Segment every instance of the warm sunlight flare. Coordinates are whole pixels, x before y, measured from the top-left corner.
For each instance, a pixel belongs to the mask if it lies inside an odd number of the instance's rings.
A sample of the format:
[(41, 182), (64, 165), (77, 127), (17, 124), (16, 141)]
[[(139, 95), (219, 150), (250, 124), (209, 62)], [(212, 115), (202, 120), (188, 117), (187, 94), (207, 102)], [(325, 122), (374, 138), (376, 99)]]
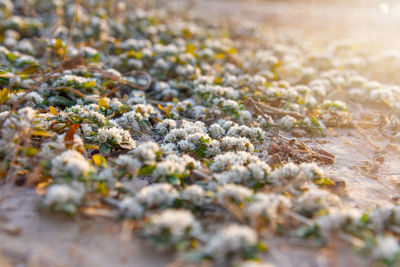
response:
[(396, 0), (13, 0), (0, 0), (0, 267), (23, 266), (32, 267), (81, 266), (89, 267), (150, 266), (254, 267), (289, 266), (400, 266), (400, 37), (400, 2)]

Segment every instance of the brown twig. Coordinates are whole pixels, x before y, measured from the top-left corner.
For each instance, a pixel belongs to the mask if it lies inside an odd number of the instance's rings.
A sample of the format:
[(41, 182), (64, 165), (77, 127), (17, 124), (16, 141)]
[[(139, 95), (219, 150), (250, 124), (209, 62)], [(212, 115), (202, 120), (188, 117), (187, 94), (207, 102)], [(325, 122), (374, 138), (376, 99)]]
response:
[(246, 99), (242, 101), (245, 105), (250, 105), (254, 107), (258, 113), (264, 117), (265, 120), (265, 115), (262, 114), (266, 113), (272, 115), (286, 116), (287, 115), (291, 116), (297, 119), (304, 119), (307, 117), (297, 112), (292, 111), (288, 111), (273, 107), (269, 106), (269, 105), (258, 102), (257, 102), (250, 97), (251, 98)]
[(72, 21), (70, 30), (67, 44), (65, 48), (64, 49), (64, 60), (68, 59), (68, 49), (72, 42), (72, 38), (73, 32), (75, 25), (75, 24), (78, 14), (80, 4), (80, 0), (76, 0), (75, 3), (75, 7), (73, 20)]

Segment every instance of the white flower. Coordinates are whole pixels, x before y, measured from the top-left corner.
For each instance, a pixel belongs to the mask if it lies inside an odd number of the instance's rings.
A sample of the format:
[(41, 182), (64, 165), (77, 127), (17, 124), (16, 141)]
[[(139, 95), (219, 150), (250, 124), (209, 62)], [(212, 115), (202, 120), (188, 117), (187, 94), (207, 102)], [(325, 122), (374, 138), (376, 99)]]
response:
[(193, 204), (200, 205), (202, 205), (204, 202), (204, 191), (202, 187), (198, 185), (189, 185), (191, 186), (187, 186), (184, 190), (181, 191), (181, 198), (188, 201), (193, 202)]
[(278, 122), (278, 124), (282, 126), (282, 127), (286, 129), (290, 129), (293, 128), (296, 121), (296, 119), (291, 116), (287, 115), (285, 117), (281, 118)]
[(251, 246), (255, 246), (258, 240), (257, 234), (251, 227), (234, 224), (230, 225), (226, 226), (214, 235), (213, 235), (204, 248), (204, 253), (210, 256), (215, 259), (220, 260), (225, 258), (228, 254), (232, 254), (241, 253), (245, 249)]
[(322, 171), (318, 166), (317, 164), (313, 162), (314, 163), (303, 163), (300, 165), (301, 173), (301, 179), (308, 180), (313, 180), (319, 178), (320, 178), (323, 176), (323, 172)]
[(176, 175), (181, 176), (186, 176), (190, 174), (190, 169), (199, 169), (201, 165), (198, 161), (187, 155), (183, 155), (179, 157), (171, 153), (164, 161), (158, 163), (152, 174), (156, 179), (161, 179)]
[(225, 133), (225, 131), (220, 124), (214, 123), (209, 127), (209, 131), (210, 135), (214, 138), (219, 139), (223, 137)]
[(158, 183), (160, 184), (155, 184), (144, 187), (139, 191), (136, 197), (138, 202), (145, 206), (150, 208), (165, 204), (166, 205), (170, 204), (179, 196), (177, 191), (172, 185), (165, 183)]
[(131, 175), (131, 176), (136, 177), (138, 171), (141, 167), (142, 166), (141, 162), (137, 159), (127, 155), (121, 155), (115, 160), (115, 164), (117, 164), (121, 169), (121, 167), (125, 169), (125, 171)]
[(134, 149), (131, 153), (139, 159), (146, 165), (150, 165), (154, 164), (157, 158), (157, 155), (159, 155), (161, 151), (160, 152), (160, 148), (158, 144), (154, 142), (147, 142), (141, 144)]
[(233, 201), (237, 203), (243, 202), (244, 201), (249, 197), (252, 195), (252, 191), (249, 189), (243, 186), (232, 184), (227, 184), (217, 188), (217, 201), (222, 204), (226, 202), (227, 201)]
[(394, 210), (395, 205), (394, 207), (392, 204), (388, 204), (384, 205), (381, 205), (369, 212), (368, 217), (368, 221), (371, 228), (378, 232), (380, 232), (384, 230), (386, 223), (390, 221), (392, 215)]
[(250, 141), (250, 140), (245, 137), (237, 137), (225, 136), (221, 141), (221, 145), (222, 145), (228, 150), (233, 150), (250, 151), (250, 152), (254, 151), (254, 146)]
[(128, 149), (134, 148), (136, 146), (136, 142), (132, 139), (130, 133), (126, 130), (121, 129), (116, 127), (103, 127), (98, 130), (98, 140), (100, 144), (107, 143), (105, 142), (110, 142), (115, 143), (115, 144)]
[(84, 156), (78, 152), (73, 150), (68, 150), (51, 160), (52, 167), (51, 174), (53, 177), (57, 177), (66, 175), (70, 175), (74, 178), (78, 178), (86, 175), (92, 170), (91, 166)]
[(124, 199), (119, 203), (119, 209), (122, 214), (128, 217), (136, 218), (140, 218), (142, 215), (144, 211), (144, 209), (138, 202), (135, 198), (131, 197), (128, 197)]
[(245, 211), (247, 215), (251, 218), (256, 221), (260, 216), (264, 218), (265, 216), (270, 222), (274, 222), (284, 210), (290, 209), (292, 205), (290, 199), (284, 196), (271, 193), (267, 194), (263, 193), (258, 193), (254, 195), (253, 200), (246, 206)]
[(43, 201), (45, 206), (50, 206), (54, 205), (67, 203), (69, 202), (75, 204), (80, 204), (82, 199), (85, 192), (84, 184), (76, 182), (71, 183), (70, 185), (66, 184), (59, 184), (51, 185), (47, 190), (46, 196)]
[(164, 135), (168, 133), (171, 129), (175, 129), (176, 127), (176, 121), (174, 120), (169, 119), (165, 119), (161, 122), (160, 122), (156, 125), (156, 129), (160, 131), (160, 133)]
[(377, 244), (373, 251), (373, 254), (375, 258), (380, 259), (393, 259), (400, 251), (400, 247), (397, 240), (398, 239), (393, 236), (378, 236), (376, 239)]
[(157, 214), (152, 215), (149, 219), (149, 222), (146, 226), (144, 231), (146, 235), (155, 236), (163, 234), (166, 231), (168, 231), (170, 240), (172, 242), (177, 242), (187, 237), (198, 237), (201, 232), (200, 224), (194, 217), (190, 211), (184, 210), (167, 209)]
[(295, 202), (295, 208), (300, 211), (311, 212), (311, 213), (316, 212), (321, 209), (329, 207), (339, 206), (340, 202), (339, 197), (333, 194), (326, 190), (322, 190), (314, 187), (310, 187), (308, 191), (304, 192)]
[(290, 180), (296, 178), (299, 174), (301, 170), (296, 164), (292, 163), (287, 163), (282, 167), (274, 170), (271, 174), (271, 178), (278, 181), (281, 180)]

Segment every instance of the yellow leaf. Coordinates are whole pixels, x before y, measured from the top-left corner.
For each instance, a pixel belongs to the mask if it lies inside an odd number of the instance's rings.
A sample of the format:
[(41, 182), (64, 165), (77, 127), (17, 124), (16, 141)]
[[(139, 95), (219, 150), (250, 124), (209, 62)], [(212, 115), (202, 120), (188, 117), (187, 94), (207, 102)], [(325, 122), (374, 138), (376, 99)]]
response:
[(142, 111), (140, 106), (138, 106), (138, 108), (136, 110), (137, 113), (141, 113)]
[(227, 53), (232, 54), (236, 54), (238, 52), (237, 49), (236, 49), (232, 47), (233, 48), (229, 48), (227, 51)]
[(224, 59), (225, 58), (225, 54), (221, 53), (217, 53), (215, 56), (216, 59)]
[(87, 149), (99, 149), (99, 146), (90, 144), (84, 144), (84, 148)]
[(105, 108), (109, 108), (109, 106), (105, 98), (102, 98), (98, 100), (98, 105), (101, 107)]
[(183, 34), (185, 38), (192, 38), (193, 36), (193, 35), (190, 31), (190, 30), (185, 28), (184, 30), (183, 28)]
[(10, 97), (10, 91), (6, 88), (2, 88), (4, 89), (0, 91), (0, 104), (2, 104), (6, 102)]
[(43, 130), (33, 130), (32, 133), (32, 135), (37, 136), (47, 137), (51, 137), (55, 135), (55, 133), (53, 133)]
[(59, 38), (57, 38), (54, 46), (55, 49), (58, 49), (62, 47), (62, 40)]
[(173, 105), (168, 105), (166, 109), (166, 114), (168, 118), (170, 117), (170, 113), (172, 106)]
[(51, 106), (49, 106), (49, 110), (51, 114), (56, 115), (58, 115), (58, 113), (55, 107)]
[(214, 79), (214, 83), (217, 84), (221, 84), (222, 82), (222, 78), (221, 77), (217, 77)]
[(39, 151), (39, 150), (33, 147), (27, 147), (25, 151), (25, 155), (29, 157), (35, 156)]
[(222, 71), (222, 66), (220, 64), (216, 64), (215, 67), (218, 73), (221, 73)]
[(96, 154), (92, 156), (92, 159), (95, 165), (98, 166), (102, 165), (102, 164), (106, 163), (106, 161), (105, 157), (104, 157), (99, 154)]
[(158, 103), (158, 108), (163, 111), (165, 111), (164, 107), (163, 107), (159, 104)]
[(192, 54), (193, 55), (195, 53), (196, 47), (194, 44), (188, 44), (186, 47), (186, 51), (184, 52)]
[(94, 81), (90, 81), (86, 83), (85, 84), (86, 89), (87, 88), (91, 88), (95, 86), (96, 84), (97, 83), (93, 80)]
[(143, 55), (141, 51), (139, 51), (135, 53), (135, 58), (138, 59), (142, 59)]

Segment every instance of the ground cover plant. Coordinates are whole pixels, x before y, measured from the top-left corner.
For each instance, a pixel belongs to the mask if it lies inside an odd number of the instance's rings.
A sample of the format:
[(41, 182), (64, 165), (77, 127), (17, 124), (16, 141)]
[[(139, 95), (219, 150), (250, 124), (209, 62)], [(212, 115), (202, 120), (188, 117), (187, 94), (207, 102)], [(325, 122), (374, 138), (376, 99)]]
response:
[[(329, 246), (336, 241), (348, 243), (372, 262), (391, 266), (399, 265), (400, 206), (396, 199), (388, 203), (367, 208), (349, 204), (342, 196), (346, 186), (341, 177), (334, 177), (325, 172), (335, 161), (335, 154), (320, 146), (331, 129), (354, 129), (374, 147), (374, 142), (363, 131), (373, 127), (394, 143), (398, 142), (400, 86), (375, 80), (382, 72), (389, 73), (400, 63), (399, 51), (386, 51), (370, 54), (368, 48), (345, 42), (322, 40), (315, 44), (293, 32), (240, 24), (223, 26), (191, 17), (185, 13), (161, 8), (148, 8), (143, 3), (124, 1), (17, 1), (0, 0), (0, 124), (0, 182), (3, 189), (17, 185), (35, 188), (41, 199), (38, 208), (41, 214), (62, 213), (67, 221), (87, 213), (106, 214), (118, 222), (130, 222), (132, 232), (161, 250), (176, 254), (179, 262), (220, 266), (270, 266), (259, 258), (269, 250), (268, 236), (309, 240), (321, 247)], [(391, 112), (354, 117), (349, 108), (365, 103)], [(373, 173), (385, 159), (378, 154), (374, 162), (361, 167), (364, 172)], [(144, 181), (142, 188), (131, 187), (134, 180)]]

